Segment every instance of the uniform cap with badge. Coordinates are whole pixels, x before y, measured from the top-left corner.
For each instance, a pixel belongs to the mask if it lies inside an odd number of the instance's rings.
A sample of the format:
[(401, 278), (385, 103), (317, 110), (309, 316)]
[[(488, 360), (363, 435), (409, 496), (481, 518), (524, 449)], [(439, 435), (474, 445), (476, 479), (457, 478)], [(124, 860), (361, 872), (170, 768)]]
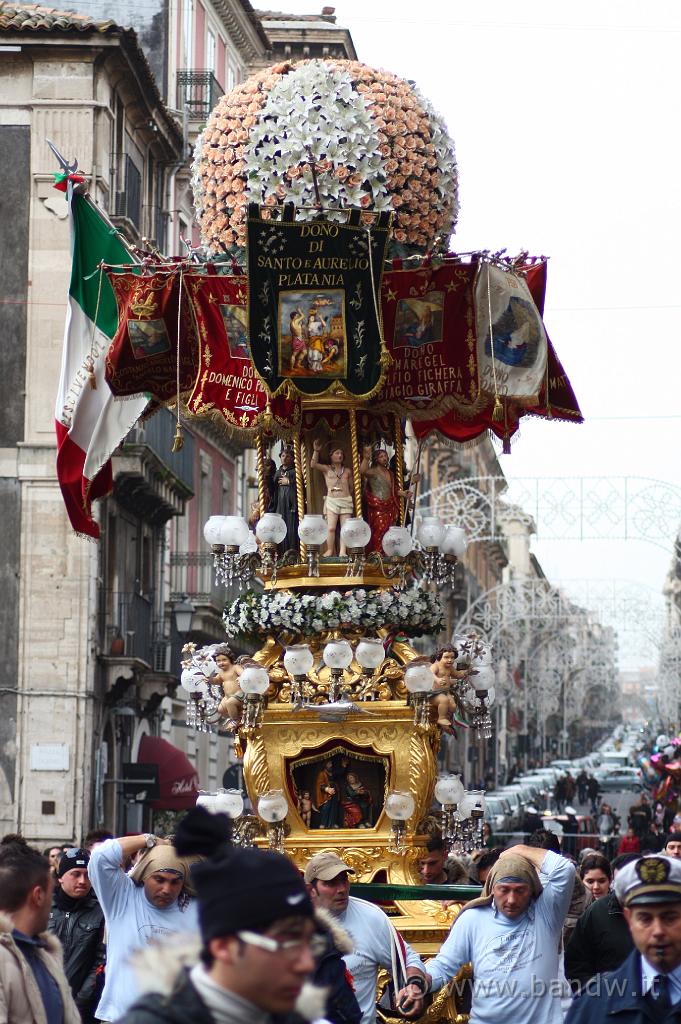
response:
[(614, 885), (616, 895), (621, 905), (625, 907), (676, 902), (681, 901), (681, 860), (660, 855), (649, 855), (626, 864), (616, 875)]

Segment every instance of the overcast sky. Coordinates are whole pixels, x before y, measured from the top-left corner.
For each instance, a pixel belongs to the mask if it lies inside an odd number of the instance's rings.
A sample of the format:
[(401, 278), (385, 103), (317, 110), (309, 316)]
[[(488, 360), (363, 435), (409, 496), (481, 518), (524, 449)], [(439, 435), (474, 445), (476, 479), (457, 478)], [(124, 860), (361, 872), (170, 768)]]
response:
[[(588, 541), (537, 540), (533, 547), (551, 581), (591, 581), (591, 594), (639, 595), (633, 611), (619, 617), (622, 628), (638, 620), (639, 628), (620, 635), (624, 667), (650, 663), (653, 652), (642, 643), (640, 628), (648, 609), (662, 609), (661, 589), (671, 560), (674, 531), (681, 523), (679, 436), (681, 425), (681, 306), (678, 250), (681, 224), (681, 3), (677, 0), (552, 0), (405, 2), (401, 0), (338, 0), (337, 21), (350, 29), (360, 60), (414, 80), (444, 116), (456, 146), (460, 178), (461, 215), (451, 248), (464, 252), (475, 248), (519, 250), (550, 256), (545, 323), (579, 398), (586, 422), (582, 427), (526, 420), (511, 456), (501, 456), (502, 471), (510, 478), (519, 478), (549, 477), (643, 477), (667, 482), (666, 489), (630, 481), (632, 519), (628, 529), (639, 536), (654, 519), (658, 534), (668, 532), (667, 550), (636, 539)], [(599, 485), (605, 515), (617, 506), (618, 480)], [(285, 1), (284, 8), (292, 13), (318, 13), (322, 4)], [(584, 591), (584, 583), (573, 583), (576, 594)]]

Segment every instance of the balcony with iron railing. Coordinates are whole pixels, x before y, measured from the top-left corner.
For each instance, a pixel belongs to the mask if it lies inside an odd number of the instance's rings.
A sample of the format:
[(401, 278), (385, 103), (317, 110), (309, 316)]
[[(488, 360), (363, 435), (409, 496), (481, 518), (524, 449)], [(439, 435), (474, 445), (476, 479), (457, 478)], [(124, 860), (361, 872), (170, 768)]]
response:
[(106, 590), (101, 592), (100, 598), (99, 629), (103, 656), (126, 659), (143, 663), (154, 672), (167, 671), (169, 638), (165, 636), (163, 624), (154, 615), (154, 595), (146, 595), (136, 592)]
[[(247, 592), (240, 589), (238, 583), (216, 584), (212, 553), (208, 551), (173, 552), (170, 556), (170, 606), (187, 597), (194, 607), (191, 630), (192, 638), (205, 643), (221, 641), (225, 639), (222, 617), (225, 607)], [(256, 580), (251, 580), (248, 584), (248, 589), (261, 590), (261, 584)], [(233, 647), (238, 648), (238, 644), (231, 643)]]
[(179, 111), (186, 115), (189, 122), (195, 124), (205, 122), (224, 91), (211, 70), (183, 69), (177, 72), (177, 103)]

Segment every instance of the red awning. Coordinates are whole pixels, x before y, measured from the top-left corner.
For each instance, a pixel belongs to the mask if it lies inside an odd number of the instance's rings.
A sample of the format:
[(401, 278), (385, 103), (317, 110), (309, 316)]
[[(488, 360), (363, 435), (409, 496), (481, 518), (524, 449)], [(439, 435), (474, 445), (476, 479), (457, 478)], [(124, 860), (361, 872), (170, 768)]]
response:
[(138, 763), (159, 765), (159, 797), (149, 803), (153, 810), (187, 810), (195, 806), (199, 790), (199, 780), (195, 769), (184, 752), (163, 738), (145, 735), (141, 740), (137, 759)]

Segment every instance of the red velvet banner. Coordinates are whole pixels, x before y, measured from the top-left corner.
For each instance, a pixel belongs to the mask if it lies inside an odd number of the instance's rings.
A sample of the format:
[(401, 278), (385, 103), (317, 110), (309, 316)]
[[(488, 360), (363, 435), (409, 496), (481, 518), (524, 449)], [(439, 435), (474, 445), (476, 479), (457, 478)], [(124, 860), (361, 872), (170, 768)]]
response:
[(397, 412), (415, 419), (431, 418), (455, 408), (462, 418), (472, 419), (489, 399), (479, 392), (476, 347), (474, 297), (475, 265), (449, 261), (438, 266), (425, 266), (419, 269), (393, 270), (384, 274), (381, 296), (384, 340), (392, 361), (387, 373), (385, 383), (375, 403), (376, 409)]
[(291, 401), (280, 396), (271, 401), (271, 421), (267, 412), (267, 394), (250, 358), (247, 310), (248, 283), (246, 276), (188, 273), (184, 277), (187, 298), (198, 343), (198, 369), (195, 386), (188, 401), (188, 409), (194, 416), (214, 418), (235, 432), (250, 435), (261, 429), (272, 429), (277, 436), (289, 436), (300, 421), (299, 401)]
[[(177, 396), (177, 350), (180, 271), (176, 268), (151, 274), (107, 271), (118, 305), (118, 328), (107, 354), (105, 376), (110, 389), (115, 396), (129, 396), (145, 393), (162, 403), (172, 400)], [(187, 303), (183, 300), (180, 311), (180, 393), (193, 388), (197, 371), (197, 344)]]

